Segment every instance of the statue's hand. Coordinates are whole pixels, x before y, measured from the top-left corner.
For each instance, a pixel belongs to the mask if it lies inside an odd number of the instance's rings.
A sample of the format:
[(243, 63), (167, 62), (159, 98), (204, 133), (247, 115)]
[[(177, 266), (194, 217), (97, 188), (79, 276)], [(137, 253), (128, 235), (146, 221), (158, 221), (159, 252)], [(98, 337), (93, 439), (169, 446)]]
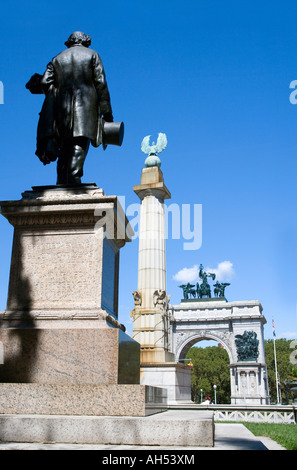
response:
[(37, 142), (37, 149), (35, 153), (38, 157), (41, 162), (45, 165), (49, 164), (57, 159), (58, 155), (58, 145), (57, 141), (55, 137), (49, 137), (51, 138), (44, 139)]
[(43, 94), (43, 89), (42, 91), (41, 83), (42, 75), (35, 73), (26, 84), (26, 88), (33, 94)]
[(41, 157), (39, 157), (40, 160), (43, 164), (44, 165), (50, 164), (51, 162), (51, 161), (47, 156), (43, 154)]
[(112, 113), (107, 113), (103, 115), (103, 119), (107, 122), (113, 122), (113, 117)]
[(42, 153), (40, 152), (36, 152), (34, 153), (38, 156), (39, 160), (44, 164), (42, 165), (47, 165), (47, 164), (51, 163), (52, 160), (43, 152)]

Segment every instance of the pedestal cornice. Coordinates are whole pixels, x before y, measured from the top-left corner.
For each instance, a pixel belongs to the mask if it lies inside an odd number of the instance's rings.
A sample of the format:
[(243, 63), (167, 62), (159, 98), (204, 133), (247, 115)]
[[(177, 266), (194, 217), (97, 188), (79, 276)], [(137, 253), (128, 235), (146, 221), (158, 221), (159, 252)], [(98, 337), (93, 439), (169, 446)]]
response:
[(31, 191), (25, 191), (22, 195), (22, 200), (0, 201), (1, 213), (15, 228), (21, 227), (26, 228), (34, 227), (39, 228), (48, 227), (69, 227), (78, 228), (85, 227), (95, 228), (98, 221), (104, 217), (108, 222), (109, 227), (113, 227), (114, 241), (120, 248), (132, 239), (133, 231), (123, 210), (119, 203), (117, 196), (106, 196), (103, 190), (94, 184), (87, 184), (71, 188), (66, 186), (55, 186), (33, 187)]

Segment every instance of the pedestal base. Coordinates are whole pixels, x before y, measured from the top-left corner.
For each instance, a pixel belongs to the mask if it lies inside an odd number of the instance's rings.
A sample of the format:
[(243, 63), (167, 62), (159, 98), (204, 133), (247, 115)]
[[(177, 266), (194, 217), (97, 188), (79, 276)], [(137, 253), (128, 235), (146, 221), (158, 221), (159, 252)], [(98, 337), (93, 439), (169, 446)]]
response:
[(253, 405), (269, 405), (270, 399), (268, 392), (267, 373), (266, 364), (254, 362), (239, 362), (237, 363), (230, 364), (231, 376), (231, 389), (233, 393), (231, 395), (231, 404), (238, 405), (248, 404)]
[(103, 385), (112, 384), (139, 384), (140, 348), (138, 343), (133, 340), (121, 330), (104, 325), (100, 328), (101, 321), (94, 322), (93, 329), (90, 324), (89, 328), (76, 325), (76, 321), (73, 321), (71, 326), (63, 327), (63, 321), (56, 322), (56, 328), (51, 324), (51, 328), (0, 328), (0, 338), (4, 351), (3, 363), (0, 367), (0, 382), (52, 384), (99, 384)]
[(22, 414), (39, 415), (68, 415), (91, 416), (145, 416), (163, 411), (167, 409), (167, 400), (166, 391), (158, 388), (139, 385), (111, 385), (63, 384), (44, 384), (2, 383), (0, 386), (0, 414), (9, 414), (18, 415)]
[(189, 366), (178, 363), (164, 363), (162, 364), (141, 364), (140, 373), (140, 383), (143, 385), (150, 385), (156, 387), (164, 387), (167, 391), (168, 405), (174, 404), (191, 403), (191, 369)]

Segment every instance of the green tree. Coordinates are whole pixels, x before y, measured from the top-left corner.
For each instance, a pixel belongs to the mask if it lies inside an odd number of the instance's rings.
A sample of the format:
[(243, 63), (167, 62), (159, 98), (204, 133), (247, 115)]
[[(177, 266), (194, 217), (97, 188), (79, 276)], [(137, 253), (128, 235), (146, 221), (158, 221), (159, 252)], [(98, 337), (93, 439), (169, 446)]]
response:
[(191, 378), (191, 385), (192, 401), (200, 403), (201, 399), (201, 388), (203, 391), (203, 399), (209, 396), (214, 403), (214, 392), (213, 385), (217, 385), (217, 391), (216, 395), (217, 399), (217, 403), (230, 403), (230, 377), (229, 360), (228, 353), (221, 347), (214, 346), (204, 348), (192, 347), (186, 357), (191, 359), (193, 364), (193, 370)]
[[(280, 383), (281, 391), (281, 400), (284, 404), (291, 398), (287, 391), (286, 386), (286, 382), (293, 373), (293, 365), (290, 361), (290, 357), (292, 350), (290, 346), (292, 341), (288, 340), (282, 338), (275, 341), (276, 349), (277, 366)], [(272, 403), (277, 401), (276, 380), (275, 370), (274, 347), (274, 340), (265, 340), (265, 352), (268, 376), (269, 388)]]

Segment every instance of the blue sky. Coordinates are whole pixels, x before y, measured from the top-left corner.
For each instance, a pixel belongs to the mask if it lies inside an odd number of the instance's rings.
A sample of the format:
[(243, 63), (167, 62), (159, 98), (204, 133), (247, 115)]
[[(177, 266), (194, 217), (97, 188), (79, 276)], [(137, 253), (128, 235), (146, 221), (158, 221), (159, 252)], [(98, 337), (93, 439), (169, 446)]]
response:
[[(266, 320), (265, 338), (272, 338), (271, 318), (275, 320), (277, 336), (297, 337), (297, 223), (296, 218), (297, 184), (297, 106), (290, 102), (290, 83), (297, 78), (297, 52), (296, 1), (260, 1), (243, 2), (227, 0), (144, 1), (104, 2), (90, 0), (85, 5), (75, 0), (59, 2), (2, 0), (0, 24), (2, 33), (0, 79), (4, 85), (4, 104), (0, 105), (2, 171), (1, 175), (0, 200), (19, 199), (22, 192), (36, 185), (56, 184), (55, 163), (44, 168), (35, 155), (35, 145), (37, 121), (43, 98), (31, 95), (24, 86), (34, 72), (43, 73), (48, 62), (65, 47), (64, 42), (73, 31), (82, 30), (92, 37), (92, 47), (99, 52), (105, 67), (115, 119), (125, 121), (125, 136), (122, 148), (91, 149), (86, 160), (83, 182), (96, 182), (106, 193), (125, 196), (126, 206), (139, 202), (132, 186), (139, 184), (145, 156), (140, 149), (142, 138), (150, 133), (155, 140), (159, 131), (167, 133), (168, 148), (160, 155), (165, 182), (172, 195), (171, 204), (203, 204), (202, 248), (195, 251), (184, 250), (184, 240), (167, 240), (167, 290), (173, 304), (180, 303), (181, 291), (173, 278), (180, 270), (201, 264), (215, 269), (225, 260), (232, 264), (234, 273), (226, 293), (229, 300), (260, 300)], [(132, 293), (137, 287), (138, 239), (121, 250), (119, 319), (131, 333), (132, 327), (129, 312), (133, 307)], [(5, 309), (7, 293), (13, 229), (3, 217), (0, 221), (1, 240), (0, 309)]]

